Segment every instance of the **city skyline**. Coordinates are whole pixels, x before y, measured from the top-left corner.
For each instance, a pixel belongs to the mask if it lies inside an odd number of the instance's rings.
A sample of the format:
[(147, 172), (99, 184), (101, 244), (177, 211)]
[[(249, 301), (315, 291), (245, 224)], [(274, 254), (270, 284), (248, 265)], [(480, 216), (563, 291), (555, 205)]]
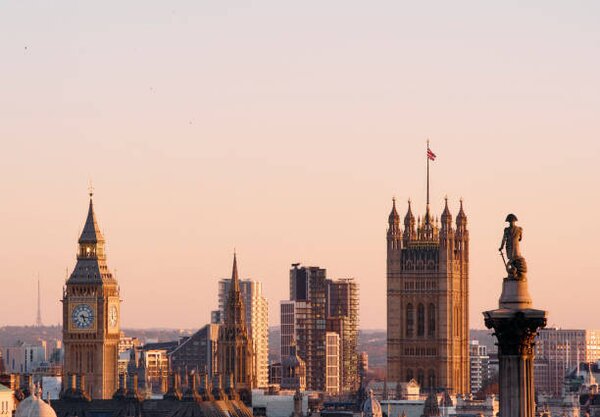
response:
[(331, 278), (354, 277), (360, 285), (361, 328), (385, 328), (385, 237), (387, 216), (394, 195), (402, 218), (410, 197), (415, 217), (425, 213), (425, 144), (428, 137), (438, 158), (431, 164), (431, 210), (440, 217), (446, 194), (454, 218), (462, 196), (470, 226), (470, 327), (483, 328), (481, 312), (495, 306), (504, 270), (498, 252), (505, 215), (514, 211), (524, 229), (531, 293), (540, 307), (549, 310), (549, 324), (569, 328), (596, 328), (594, 304), (583, 299), (575, 310), (569, 301), (600, 290), (600, 259), (595, 255), (600, 227), (594, 216), (600, 209), (600, 197), (597, 192), (600, 106), (598, 4), (583, 3), (576, 7), (545, 1), (544, 6), (440, 5), (433, 12), (424, 5), (386, 5), (387, 13), (352, 2), (305, 7), (267, 3), (250, 8), (220, 6), (120, 4), (118, 16), (110, 6), (57, 5), (42, 16), (24, 4), (3, 5), (0, 23), (11, 35), (0, 40), (4, 56), (0, 77), (11, 81), (0, 98), (0, 137), (4, 148), (0, 160), (0, 189), (5, 201), (0, 207), (0, 276), (6, 298), (0, 306), (3, 324), (35, 324), (37, 307), (36, 283), (39, 272), (44, 324), (60, 324), (65, 269), (74, 266), (77, 239), (85, 221), (88, 179), (94, 181), (96, 214), (107, 241), (108, 262), (121, 285), (121, 327), (164, 327), (201, 328), (217, 305), (218, 280), (228, 273), (234, 246), (244, 266), (244, 277), (261, 281), (270, 305), (270, 324), (279, 323), (278, 301), (286, 299), (289, 268), (295, 262), (323, 267)]

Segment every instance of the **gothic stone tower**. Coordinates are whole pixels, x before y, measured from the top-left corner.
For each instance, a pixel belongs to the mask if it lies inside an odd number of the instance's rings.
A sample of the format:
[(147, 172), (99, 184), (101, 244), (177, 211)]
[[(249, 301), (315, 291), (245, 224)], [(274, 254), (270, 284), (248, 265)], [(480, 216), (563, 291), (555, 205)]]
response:
[(468, 280), (469, 240), (466, 215), (461, 204), (454, 229), (447, 200), (440, 221), (434, 220), (427, 204), (425, 216), (416, 222), (409, 203), (402, 232), (394, 200), (387, 233), (387, 379), (394, 381), (408, 381), (414, 378), (425, 390), (442, 389), (461, 394), (469, 393), (469, 371)]
[(253, 353), (252, 344), (246, 327), (245, 310), (239, 282), (236, 254), (234, 255), (231, 286), (225, 309), (224, 324), (220, 326), (217, 349), (219, 374), (225, 381), (232, 375), (235, 388), (242, 393), (242, 398), (249, 393), (251, 389), (255, 387), (255, 380), (253, 372)]
[(86, 389), (94, 399), (110, 399), (117, 388), (117, 375), (120, 310), (119, 288), (116, 280), (108, 269), (106, 262), (105, 241), (97, 222), (93, 207), (92, 194), (91, 192), (87, 218), (79, 242), (76, 265), (63, 292), (63, 337), (65, 353), (64, 364), (64, 375), (74, 374), (85, 375)]

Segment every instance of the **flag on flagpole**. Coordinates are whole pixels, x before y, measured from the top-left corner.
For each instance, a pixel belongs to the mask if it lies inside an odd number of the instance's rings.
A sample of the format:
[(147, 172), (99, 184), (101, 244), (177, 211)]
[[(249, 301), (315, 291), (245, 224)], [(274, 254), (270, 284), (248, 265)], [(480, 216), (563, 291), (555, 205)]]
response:
[(428, 145), (427, 150), (427, 156), (429, 160), (434, 161), (436, 158), (436, 154), (432, 152)]

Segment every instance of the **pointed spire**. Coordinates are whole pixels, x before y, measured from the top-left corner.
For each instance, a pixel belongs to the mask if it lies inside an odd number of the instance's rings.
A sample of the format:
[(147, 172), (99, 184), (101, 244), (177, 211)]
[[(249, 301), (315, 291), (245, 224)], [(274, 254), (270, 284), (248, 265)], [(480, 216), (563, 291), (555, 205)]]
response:
[(227, 304), (227, 310), (225, 313), (225, 320), (231, 324), (237, 324), (244, 326), (245, 322), (244, 320), (245, 314), (244, 309), (244, 305), (241, 293), (237, 263), (237, 254), (234, 249), (234, 256), (233, 261), (231, 282)]
[(104, 242), (104, 238), (102, 232), (100, 231), (94, 210), (93, 203), (93, 193), (94, 192), (90, 191), (89, 196), (90, 196), (88, 212), (85, 224), (83, 230), (79, 239), (79, 243), (93, 243)]
[(446, 195), (445, 200), (445, 206), (441, 217), (442, 223), (442, 227), (445, 228), (451, 225), (452, 217), (452, 216), (449, 210), (448, 203), (448, 198)]
[(234, 250), (234, 254), (232, 270), (232, 274), (231, 281), (232, 279), (231, 293), (240, 291), (239, 284), (239, 278), (237, 264), (237, 256), (235, 248)]
[(459, 212), (457, 216), (457, 225), (459, 225), (466, 226), (467, 220), (466, 214), (465, 213), (463, 209), (463, 200), (461, 197), (460, 202), (460, 208)]
[(412, 212), (411, 205), (411, 201), (409, 198), (408, 203), (408, 208), (404, 221), (406, 228), (411, 227), (409, 226), (414, 225), (415, 218)]
[(426, 206), (426, 212), (423, 218), (423, 224), (426, 225), (431, 225), (433, 222), (433, 218), (431, 214), (430, 209), (429, 202)]
[(393, 197), (393, 204), (392, 209), (389, 216), (389, 223), (390, 225), (399, 223), (400, 217), (396, 209), (396, 199), (397, 198)]

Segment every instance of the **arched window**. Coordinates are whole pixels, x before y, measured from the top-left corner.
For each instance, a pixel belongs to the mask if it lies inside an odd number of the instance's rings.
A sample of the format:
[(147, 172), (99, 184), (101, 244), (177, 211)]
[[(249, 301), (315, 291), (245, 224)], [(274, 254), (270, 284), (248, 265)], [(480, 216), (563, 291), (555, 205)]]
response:
[(418, 369), (417, 374), (417, 381), (421, 387), (424, 387), (425, 378), (423, 369)]
[(410, 381), (410, 380), (414, 379), (413, 369), (408, 369), (406, 373), (406, 381)]
[(430, 303), (428, 306), (427, 316), (428, 318), (428, 336), (433, 337), (435, 336), (436, 328), (436, 309), (434, 304)]
[(419, 303), (417, 310), (417, 336), (424, 336), (425, 330), (425, 309), (423, 304)]
[(427, 381), (429, 389), (430, 388), (435, 388), (436, 386), (435, 370), (431, 369), (428, 372), (428, 376)]
[(414, 333), (414, 309), (413, 304), (409, 303), (406, 308), (406, 336), (408, 337), (412, 337)]

